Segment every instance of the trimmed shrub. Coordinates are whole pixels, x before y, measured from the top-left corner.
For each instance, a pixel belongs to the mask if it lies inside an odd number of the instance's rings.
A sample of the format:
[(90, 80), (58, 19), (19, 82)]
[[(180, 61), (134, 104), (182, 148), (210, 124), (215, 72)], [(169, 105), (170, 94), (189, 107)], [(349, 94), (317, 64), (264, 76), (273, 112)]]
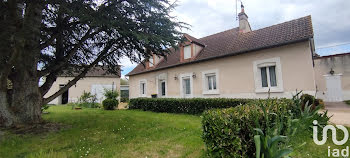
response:
[[(281, 134), (285, 134), (290, 131), (291, 123), (290, 125), (291, 119), (289, 114), (291, 101), (287, 99), (273, 99), (269, 100), (259, 100), (250, 102), (246, 105), (225, 109), (214, 109), (204, 112), (202, 116), (202, 121), (203, 133), (202, 137), (206, 145), (207, 150), (210, 157), (254, 157), (255, 151), (254, 135), (256, 134), (255, 128), (261, 128), (266, 134), (273, 135), (274, 133)], [(261, 106), (263, 106), (267, 109), (262, 110)]]
[(119, 104), (118, 100), (114, 99), (104, 99), (102, 103), (105, 110), (114, 110), (117, 105)]
[(240, 99), (218, 98), (193, 98), (189, 99), (169, 98), (137, 98), (133, 99), (130, 99), (129, 105), (129, 109), (141, 109), (145, 111), (176, 113), (199, 114), (209, 109), (220, 108), (225, 108), (234, 107), (240, 105), (246, 104), (251, 101), (253, 101), (253, 99)]

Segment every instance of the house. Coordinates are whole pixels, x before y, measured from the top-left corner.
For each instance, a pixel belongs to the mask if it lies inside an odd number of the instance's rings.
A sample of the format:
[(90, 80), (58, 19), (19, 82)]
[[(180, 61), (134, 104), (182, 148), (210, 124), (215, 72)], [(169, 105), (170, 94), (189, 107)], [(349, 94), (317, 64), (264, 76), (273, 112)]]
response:
[(319, 57), (314, 58), (315, 66), (315, 77), (317, 89), (317, 97), (323, 99), (328, 102), (337, 102), (345, 100), (350, 100), (350, 53), (339, 54)]
[(298, 90), (314, 95), (316, 91), (314, 75), (313, 58), (314, 51), (313, 30), (311, 16), (308, 16), (260, 29), (256, 30), (251, 30), (247, 15), (242, 6), (242, 10), (239, 14), (239, 27), (221, 32), (198, 39), (187, 34), (184, 34), (185, 42), (179, 44), (179, 48), (174, 50), (165, 58), (155, 55), (147, 61), (144, 61), (145, 65), (141, 64), (137, 66), (128, 74), (129, 78), (130, 98), (145, 97), (151, 97), (152, 94), (157, 94), (157, 97), (180, 98), (203, 97), (255, 98), (278, 97), (285, 97), (290, 98)]
[[(101, 67), (95, 67), (88, 71), (85, 77), (79, 80), (75, 85), (71, 87), (64, 93), (49, 103), (50, 104), (66, 104), (72, 102), (77, 102), (82, 94), (85, 92), (89, 92), (97, 97), (97, 102), (101, 103), (105, 99), (103, 93), (105, 89), (109, 89), (120, 90), (120, 71), (116, 74), (109, 73)], [(50, 96), (56, 92), (71, 80), (73, 80), (75, 75), (74, 74), (66, 74), (59, 76), (52, 86), (48, 93), (44, 96), (46, 97)]]

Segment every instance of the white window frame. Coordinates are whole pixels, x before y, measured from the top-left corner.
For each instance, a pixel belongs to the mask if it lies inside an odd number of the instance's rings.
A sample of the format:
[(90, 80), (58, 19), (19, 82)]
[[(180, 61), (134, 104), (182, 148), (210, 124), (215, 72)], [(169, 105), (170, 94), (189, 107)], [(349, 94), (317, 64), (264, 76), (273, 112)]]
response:
[[(284, 91), (283, 87), (282, 70), (280, 59), (280, 57), (274, 57), (276, 58), (272, 58), (254, 61), (253, 64), (253, 68), (255, 83), (255, 92), (258, 93), (265, 93), (270, 91), (271, 92), (282, 92)], [(270, 78), (268, 72), (267, 73), (267, 77), (268, 87), (262, 87), (261, 70), (260, 68), (265, 67), (267, 67), (267, 71), (269, 71), (268, 68), (270, 66), (275, 66), (276, 79), (277, 85), (276, 87), (271, 87), (270, 84)]]
[[(147, 95), (147, 80), (145, 79), (143, 79), (139, 81), (139, 96), (142, 97), (146, 97)], [(144, 92), (146, 93), (142, 94), (141, 85), (141, 84), (145, 84), (145, 88)]]
[[(183, 73), (185, 74), (180, 74), (180, 97), (187, 98), (192, 98), (193, 96), (194, 91), (193, 86), (193, 73)], [(184, 92), (183, 86), (183, 82), (182, 82), (184, 78), (189, 78), (190, 80), (190, 92), (192, 92), (188, 95), (186, 95), (182, 92)]]
[[(184, 57), (185, 61), (186, 59), (190, 59), (192, 56), (191, 50), (192, 52), (191, 47), (191, 45), (186, 45), (188, 46), (184, 46), (183, 50), (184, 48)], [(186, 57), (186, 48), (190, 49), (189, 50), (189, 53)]]
[[(167, 74), (165, 73), (161, 73), (163, 74), (159, 74), (156, 78), (156, 83), (157, 93), (157, 97), (167, 97), (168, 91), (167, 82), (168, 84), (167, 79)], [(165, 83), (165, 96), (162, 96), (161, 93), (161, 81), (164, 81)]]
[[(210, 95), (211, 94), (220, 94), (219, 85), (219, 70), (217, 69), (212, 70), (202, 71), (202, 94)], [(213, 74), (215, 75), (216, 85), (216, 89), (209, 90), (208, 83), (207, 75), (208, 76), (210, 75)]]

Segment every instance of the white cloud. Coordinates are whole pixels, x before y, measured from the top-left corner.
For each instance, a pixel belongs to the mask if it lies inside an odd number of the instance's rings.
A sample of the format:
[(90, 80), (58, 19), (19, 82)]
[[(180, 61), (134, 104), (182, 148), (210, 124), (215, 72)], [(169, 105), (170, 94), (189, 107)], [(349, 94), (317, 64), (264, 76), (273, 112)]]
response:
[[(249, 21), (252, 28), (254, 30), (262, 28), (283, 22), (310, 15), (312, 16), (316, 48), (350, 42), (350, 30), (350, 20), (347, 19), (350, 17), (350, 9), (347, 8), (350, 6), (350, 0), (275, 0), (242, 0), (245, 7), (245, 12), (249, 17)], [(191, 30), (182, 30), (183, 32), (188, 33), (193, 36), (199, 38), (212, 34), (236, 27), (238, 26), (238, 21), (236, 21), (236, 0), (178, 0), (178, 6), (175, 11), (170, 14), (176, 16), (179, 21), (185, 22), (191, 25)], [(137, 63), (132, 63), (127, 59), (122, 59), (121, 63), (124, 69), (136, 67)], [(240, 12), (240, 1), (237, 2), (237, 12)], [(330, 55), (338, 49), (334, 47), (334, 50), (329, 52)], [(170, 0), (171, 2), (175, 2), (177, 0)]]
[[(350, 22), (347, 17), (350, 17), (350, 11), (347, 7), (350, 6), (350, 0), (311, 0), (307, 1), (303, 0), (251, 0), (242, 0), (245, 7), (245, 11), (249, 17), (250, 24), (254, 30), (269, 26), (294, 19), (309, 15), (312, 16), (315, 38), (316, 47), (320, 47), (334, 43), (341, 43), (350, 41), (348, 38), (350, 34), (348, 30), (350, 27)], [(226, 30), (238, 26), (238, 21), (235, 20), (236, 15), (236, 5), (235, 0), (227, 1), (229, 0), (180, 0), (178, 3), (179, 6), (174, 13), (180, 21), (183, 21), (192, 25), (191, 30), (186, 32), (198, 38), (208, 35)], [(240, 12), (240, 0), (238, 2), (238, 12)]]

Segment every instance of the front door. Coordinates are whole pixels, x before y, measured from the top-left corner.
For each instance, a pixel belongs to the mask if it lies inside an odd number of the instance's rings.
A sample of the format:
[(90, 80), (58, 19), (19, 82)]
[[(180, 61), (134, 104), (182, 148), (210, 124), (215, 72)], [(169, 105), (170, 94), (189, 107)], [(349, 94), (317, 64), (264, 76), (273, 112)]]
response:
[(341, 75), (327, 75), (325, 76), (326, 84), (326, 89), (327, 87), (326, 96), (326, 101), (331, 102), (339, 102), (343, 101), (342, 87), (341, 84)]
[[(69, 95), (68, 90), (64, 92), (61, 96), (61, 104), (67, 104), (68, 103)], [(60, 88), (62, 88), (66, 85), (60, 85), (59, 84)]]

